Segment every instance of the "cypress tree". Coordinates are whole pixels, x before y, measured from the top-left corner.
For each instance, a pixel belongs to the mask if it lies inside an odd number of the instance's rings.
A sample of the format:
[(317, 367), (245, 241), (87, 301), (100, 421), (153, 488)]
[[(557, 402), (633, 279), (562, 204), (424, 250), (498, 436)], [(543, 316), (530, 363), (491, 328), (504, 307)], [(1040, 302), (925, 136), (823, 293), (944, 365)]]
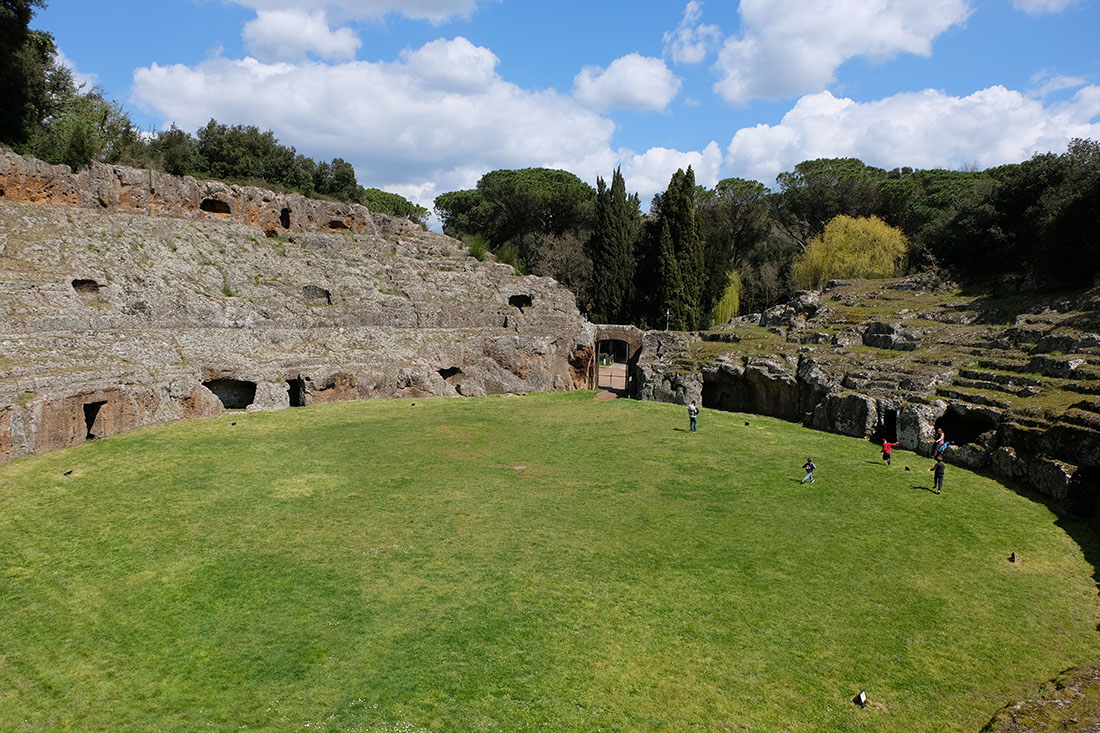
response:
[[(668, 189), (660, 199), (658, 253), (659, 273), (662, 280), (659, 286), (659, 315), (670, 312), (670, 327), (680, 329), (704, 328), (707, 314), (705, 254), (704, 241), (695, 215), (694, 196), (695, 184), (693, 171), (690, 166), (686, 172), (682, 169), (673, 174)], [(674, 269), (668, 259), (675, 262)]]
[(633, 283), (636, 265), (635, 244), (640, 222), (639, 201), (637, 195), (627, 196), (621, 168), (615, 168), (610, 189), (601, 177), (597, 179), (597, 192), (595, 212), (595, 228), (590, 243), (590, 254), (593, 264), (593, 280), (595, 284), (593, 302), (595, 319), (602, 322), (621, 323), (630, 321), (633, 298)]

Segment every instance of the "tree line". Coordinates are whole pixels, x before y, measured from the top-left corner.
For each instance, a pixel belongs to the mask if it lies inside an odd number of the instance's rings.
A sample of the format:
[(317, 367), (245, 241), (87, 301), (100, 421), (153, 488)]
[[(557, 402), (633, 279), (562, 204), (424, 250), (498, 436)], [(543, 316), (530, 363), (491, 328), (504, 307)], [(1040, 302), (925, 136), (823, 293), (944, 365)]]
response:
[(884, 277), (923, 271), (985, 288), (1068, 290), (1096, 285), (1100, 276), (1100, 246), (1096, 229), (1100, 218), (1100, 147), (1095, 141), (1077, 139), (1062, 154), (1040, 154), (1024, 162), (980, 171), (880, 169), (853, 158), (828, 158), (805, 161), (777, 177), (775, 191), (756, 181), (730, 177), (711, 188), (696, 186), (691, 168), (674, 173), (666, 190), (655, 196), (648, 213), (642, 213), (637, 194), (628, 194), (621, 170), (613, 171), (610, 185), (598, 177), (595, 189), (566, 171), (537, 168), (487, 172), (473, 189), (441, 194), (434, 202), (445, 232), (532, 273), (552, 276), (571, 288), (594, 321), (701, 330), (741, 312), (757, 312), (786, 299), (796, 290), (820, 287), (831, 278)]
[(283, 190), (366, 205), (371, 210), (424, 222), (429, 211), (399, 195), (358, 184), (352, 165), (340, 157), (328, 162), (314, 160), (279, 142), (272, 131), (261, 131), (256, 126), (224, 125), (212, 119), (193, 135), (175, 127), (143, 136), (123, 108), (96, 89), (86, 90), (77, 86), (69, 69), (55, 63), (56, 47), (51, 34), (28, 27), (36, 8), (44, 7), (46, 0), (0, 0), (0, 100), (0, 142), (18, 153), (78, 169), (95, 161), (161, 170), (172, 175), (187, 175)]

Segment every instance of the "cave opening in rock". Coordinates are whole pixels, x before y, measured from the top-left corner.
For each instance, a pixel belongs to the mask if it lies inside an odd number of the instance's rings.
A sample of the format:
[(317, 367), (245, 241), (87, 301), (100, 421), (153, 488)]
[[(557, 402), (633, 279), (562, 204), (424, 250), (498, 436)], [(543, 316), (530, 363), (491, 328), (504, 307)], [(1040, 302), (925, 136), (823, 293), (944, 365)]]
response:
[(98, 293), (101, 286), (94, 280), (90, 279), (72, 279), (71, 284), (74, 291), (82, 295), (94, 295)]
[(84, 420), (86, 428), (86, 439), (91, 440), (102, 436), (101, 431), (97, 432), (95, 425), (98, 416), (101, 409), (106, 403), (105, 401), (96, 401), (98, 402), (87, 403), (83, 405)]
[(895, 409), (880, 410), (879, 417), (879, 422), (871, 438), (874, 443), (881, 443), (884, 441), (897, 442), (897, 421), (898, 411)]
[(202, 211), (219, 215), (227, 215), (231, 213), (231, 208), (229, 204), (220, 200), (212, 198), (206, 198), (199, 204)]
[(219, 379), (203, 382), (204, 386), (216, 395), (226, 409), (245, 409), (254, 402), (257, 384), (255, 382), (230, 379)]
[(289, 208), (283, 208), (280, 213), (280, 222), (281, 226), (285, 229), (290, 229), (292, 221), (291, 216), (291, 212)]
[(509, 305), (513, 306), (519, 309), (522, 314), (524, 309), (533, 306), (533, 299), (530, 295), (520, 294), (518, 295), (514, 295), (509, 298)]
[(287, 384), (289, 399), (289, 405), (292, 407), (301, 407), (306, 406), (306, 387), (305, 382), (301, 377), (287, 380)]
[(947, 440), (953, 445), (963, 445), (974, 442), (981, 435), (997, 428), (996, 423), (990, 418), (979, 413), (970, 412), (965, 414), (950, 408), (947, 412), (936, 421), (935, 427), (943, 430)]
[(450, 367), (437, 370), (439, 375), (445, 380), (448, 380), (463, 373), (461, 369), (457, 367)]

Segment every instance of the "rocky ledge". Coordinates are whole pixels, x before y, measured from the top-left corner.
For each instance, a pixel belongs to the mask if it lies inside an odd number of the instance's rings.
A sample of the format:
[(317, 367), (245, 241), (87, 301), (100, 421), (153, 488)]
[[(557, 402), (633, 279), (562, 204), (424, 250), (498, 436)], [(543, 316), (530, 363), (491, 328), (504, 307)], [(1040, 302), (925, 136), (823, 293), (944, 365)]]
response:
[(636, 391), (641, 398), (685, 404), (694, 398), (705, 407), (770, 415), (800, 422), (812, 428), (878, 441), (897, 439), (902, 448), (927, 455), (933, 444), (935, 428), (943, 428), (950, 443), (945, 460), (1030, 487), (1076, 512), (1092, 515), (1100, 487), (1100, 289), (1054, 299), (1044, 295), (970, 296), (950, 284), (924, 276), (897, 280), (831, 282), (823, 292), (803, 292), (787, 304), (708, 333), (686, 334), (652, 332), (646, 335), (635, 372)]

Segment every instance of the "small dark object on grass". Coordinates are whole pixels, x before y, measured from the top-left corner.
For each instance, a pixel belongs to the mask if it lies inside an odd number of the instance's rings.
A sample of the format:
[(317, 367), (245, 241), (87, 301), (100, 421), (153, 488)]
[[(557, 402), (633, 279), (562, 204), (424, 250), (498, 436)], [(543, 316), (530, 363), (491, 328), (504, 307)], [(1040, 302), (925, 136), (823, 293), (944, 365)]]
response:
[(866, 694), (865, 690), (861, 690), (852, 700), (852, 702), (858, 705), (862, 708), (866, 708), (868, 703)]
[(415, 403), (411, 403), (411, 406), (415, 406)]
[(744, 424), (745, 426), (749, 426), (750, 423), (747, 420)]
[(236, 426), (237, 423), (235, 422), (231, 422), (231, 426)]
[(910, 468), (907, 466), (905, 466), (905, 471), (910, 471)]
[(63, 473), (65, 474), (62, 475), (68, 476), (72, 474), (73, 472), (73, 470), (69, 470)]
[(1016, 556), (1014, 552), (1012, 552), (1008, 558), (1009, 562), (1015, 563), (1016, 561)]

